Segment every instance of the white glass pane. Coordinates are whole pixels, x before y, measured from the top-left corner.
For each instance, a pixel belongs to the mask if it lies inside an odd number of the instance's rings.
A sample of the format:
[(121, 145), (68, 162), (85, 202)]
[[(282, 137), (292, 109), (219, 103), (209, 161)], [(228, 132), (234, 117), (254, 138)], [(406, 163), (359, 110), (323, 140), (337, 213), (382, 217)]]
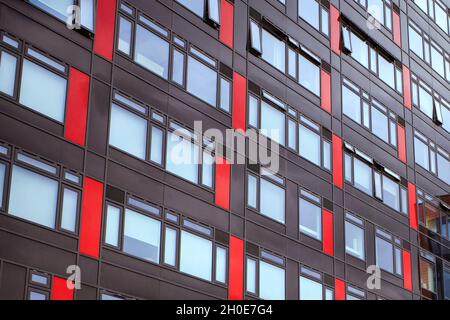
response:
[(118, 50), (123, 52), (129, 55), (131, 50), (131, 41), (132, 25), (130, 21), (122, 17), (120, 17), (119, 33)]
[(223, 110), (228, 112), (230, 111), (231, 101), (230, 99), (231, 95), (231, 86), (230, 82), (222, 78), (220, 82), (220, 103), (219, 107)]
[(379, 67), (379, 76), (381, 80), (382, 80), (391, 87), (395, 89), (395, 84), (394, 67), (393, 63), (390, 62), (380, 55), (378, 55)]
[(226, 283), (226, 279), (227, 259), (227, 252), (224, 248), (218, 247), (216, 249), (216, 281), (223, 283)]
[(354, 183), (355, 187), (366, 193), (370, 195), (372, 195), (372, 170), (370, 167), (359, 160), (358, 159), (354, 159)]
[(258, 117), (258, 100), (251, 96), (250, 95), (249, 102), (249, 125), (254, 126), (252, 127), (258, 128), (258, 122), (259, 124)]
[(5, 165), (0, 163), (0, 208), (2, 208), (3, 203), (4, 185), (6, 171), (6, 167)]
[(320, 68), (307, 59), (301, 55), (299, 55), (299, 83), (303, 86), (311, 91), (315, 94), (319, 96), (320, 94)]
[(156, 74), (166, 79), (168, 78), (169, 50), (169, 46), (168, 42), (144, 28), (138, 25), (136, 29), (135, 52), (135, 61)]
[(322, 211), (319, 206), (315, 205), (310, 202), (300, 198), (300, 231), (316, 239), (321, 240), (322, 238)]
[(18, 166), (13, 166), (12, 174), (11, 189), (9, 197), (9, 214), (49, 227), (54, 229), (55, 225), (56, 211), (58, 195), (58, 182)]
[(206, 102), (212, 106), (216, 106), (217, 102), (216, 100), (217, 94), (217, 72), (214, 70), (195, 59), (189, 56), (188, 60), (187, 91), (202, 100)]
[(387, 116), (374, 107), (372, 107), (372, 132), (381, 139), (385, 141), (385, 142), (389, 142), (389, 137), (388, 120)]
[(159, 164), (162, 164), (163, 141), (163, 131), (160, 129), (156, 127), (152, 127), (151, 146), (151, 160)]
[(314, 27), (314, 28), (319, 29), (319, 5), (317, 1), (315, 0), (299, 0), (298, 2), (299, 8), (298, 6), (299, 16), (305, 20)]
[(76, 228), (77, 217), (78, 207), (78, 193), (72, 190), (68, 189), (64, 189), (63, 198), (63, 202), (61, 222), (61, 228), (70, 231), (75, 232)]
[(300, 155), (310, 161), (317, 165), (321, 165), (321, 140), (319, 135), (311, 130), (300, 124), (299, 131)]
[(429, 153), (428, 146), (419, 139), (415, 137), (414, 140), (414, 144), (415, 162), (424, 168), (428, 170), (429, 170)]
[(257, 206), (257, 178), (253, 176), (249, 175), (248, 176), (248, 187), (247, 185), (248, 191), (248, 196), (247, 194), (248, 199), (247, 202), (250, 207), (256, 208)]
[(80, 1), (81, 9), (81, 25), (87, 28), (88, 30), (93, 31), (94, 29), (94, 0), (82, 0)]
[(345, 174), (345, 180), (352, 182), (352, 159), (349, 155), (345, 154), (344, 158)]
[(368, 53), (369, 48), (367, 44), (362, 39), (357, 36), (352, 32), (351, 33), (351, 37), (352, 51), (351, 56), (355, 59), (365, 67), (368, 68), (368, 57), (369, 51)]
[(261, 53), (261, 39), (260, 28), (255, 22), (251, 21), (250, 23), (251, 41), (251, 45), (253, 49), (260, 53)]
[(2, 50), (0, 58), (0, 91), (8, 95), (13, 96), (14, 94), (16, 71), (17, 58), (3, 51)]
[(172, 81), (182, 86), (184, 83), (184, 73), (185, 59), (185, 55), (178, 51), (179, 50), (174, 50), (173, 53), (173, 58), (172, 77)]
[(433, 117), (433, 98), (425, 89), (420, 86), (419, 89), (419, 102), (421, 111), (425, 113), (428, 117), (432, 119)]
[(175, 0), (180, 3), (196, 14), (202, 18), (204, 17), (205, 8), (204, 10), (205, 1), (203, 0)]
[(409, 44), (410, 50), (414, 52), (415, 54), (421, 58), (423, 58), (423, 40), (421, 36), (411, 27), (409, 27)]
[(329, 142), (324, 141), (323, 144), (323, 164), (324, 168), (331, 170), (331, 146)]
[(361, 259), (365, 259), (364, 236), (364, 230), (361, 228), (347, 221), (345, 223), (345, 233), (346, 253), (350, 254), (357, 257)]
[(282, 145), (286, 144), (285, 143), (285, 115), (281, 112), (272, 107), (268, 104), (263, 101), (261, 104), (261, 132), (272, 140)]
[(300, 277), (300, 300), (321, 300), (323, 299), (323, 295), (322, 284), (304, 277)]
[(400, 210), (400, 200), (399, 187), (398, 183), (395, 182), (385, 176), (383, 176), (383, 202), (392, 208), (398, 211)]
[(449, 160), (445, 158), (438, 153), (437, 158), (438, 176), (440, 179), (448, 184), (450, 184), (450, 164)]
[(128, 209), (125, 211), (125, 222), (124, 231), (123, 248), (124, 252), (157, 263), (159, 262), (160, 242), (161, 223), (158, 221)]
[(360, 97), (355, 93), (346, 87), (344, 86), (342, 87), (343, 103), (343, 113), (350, 118), (358, 123), (361, 123), (361, 106)]
[(173, 133), (169, 133), (167, 140), (166, 169), (169, 171), (194, 183), (198, 183), (198, 152), (199, 154), (198, 146), (193, 144), (188, 140)]
[(285, 43), (278, 39), (267, 31), (263, 30), (262, 33), (262, 58), (279, 70), (284, 73), (285, 71), (285, 54), (286, 56), (285, 47)]
[(247, 259), (247, 263), (246, 282), (246, 288), (247, 292), (254, 293), (256, 293), (256, 261), (252, 259)]
[(212, 281), (212, 242), (208, 240), (184, 231), (182, 231), (181, 234), (180, 267), (180, 271), (209, 281)]
[(177, 234), (176, 230), (170, 228), (166, 228), (165, 231), (165, 244), (164, 259), (164, 263), (169, 264), (167, 265), (175, 266), (176, 264), (177, 242)]
[(288, 146), (293, 149), (296, 150), (297, 142), (297, 135), (296, 133), (297, 123), (291, 120), (289, 120), (288, 123)]
[(69, 6), (74, 5), (74, 0), (56, 0), (58, 1), (52, 0), (31, 0), (31, 2), (54, 16), (60, 19), (65, 21), (68, 16), (67, 10)]
[(437, 73), (443, 77), (445, 77), (445, 74), (444, 57), (441, 52), (439, 52), (432, 44), (431, 49), (431, 63), (432, 67)]
[(382, 269), (387, 271), (393, 273), (394, 269), (393, 254), (393, 245), (389, 242), (380, 238), (376, 237), (376, 265)]
[(118, 246), (119, 242), (120, 219), (121, 211), (119, 208), (109, 205), (107, 207), (107, 217), (106, 224), (105, 239), (105, 243), (110, 244), (108, 245)]
[(135, 114), (113, 104), (112, 107), (109, 140), (109, 144), (141, 159), (146, 159), (147, 132), (147, 120), (140, 117)]
[(285, 270), (281, 268), (276, 267), (261, 260), (259, 265), (260, 269), (259, 290), (259, 297), (266, 300), (285, 300)]
[(60, 122), (64, 122), (66, 97), (67, 80), (30, 61), (25, 59), (23, 63), (20, 96), (19, 102), (24, 105)]
[(272, 218), (282, 223), (286, 222), (285, 221), (285, 190), (282, 188), (263, 179), (260, 179), (260, 211), (262, 214)]

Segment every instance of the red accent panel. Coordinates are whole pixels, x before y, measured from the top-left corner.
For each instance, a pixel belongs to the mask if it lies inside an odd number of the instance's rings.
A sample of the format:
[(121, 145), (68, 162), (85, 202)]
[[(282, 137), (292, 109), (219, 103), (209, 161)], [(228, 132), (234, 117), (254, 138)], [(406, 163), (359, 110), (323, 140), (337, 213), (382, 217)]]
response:
[(101, 231), (102, 215), (104, 187), (103, 183), (97, 181), (90, 178), (86, 177), (84, 183), (84, 188), (81, 218), (80, 241), (80, 253), (96, 258), (99, 258)]
[(346, 300), (346, 284), (344, 281), (337, 278), (335, 280), (335, 300)]
[(96, 23), (94, 45), (94, 52), (98, 54), (111, 61), (113, 57), (114, 43), (115, 28), (116, 14), (117, 0), (98, 0)]
[(322, 109), (323, 109), (329, 113), (331, 113), (332, 108), (331, 103), (331, 75), (327, 72), (325, 70), (321, 70), (321, 105)]
[(234, 5), (226, 0), (221, 0), (221, 18), (220, 37), (220, 41), (229, 47), (233, 49), (234, 41)]
[(230, 236), (230, 252), (229, 275), (229, 300), (243, 300), (244, 296), (244, 241), (234, 236)]
[(401, 28), (400, 17), (398, 13), (394, 12), (393, 13), (393, 39), (396, 44), (401, 48), (402, 47), (401, 38)]
[(398, 154), (399, 158), (402, 162), (407, 163), (406, 148), (406, 137), (405, 128), (399, 124), (397, 125), (398, 137)]
[(408, 187), (409, 205), (410, 223), (410, 227), (413, 229), (418, 230), (418, 225), (417, 204), (417, 200), (416, 187), (413, 183), (409, 182), (408, 183)]
[(411, 255), (409, 251), (403, 250), (403, 260), (404, 280), (404, 288), (410, 291), (412, 291), (412, 270)]
[(341, 189), (343, 189), (343, 160), (342, 139), (338, 136), (333, 134), (333, 138), (332, 142), (333, 146), (333, 181), (335, 185), (336, 186)]
[(231, 169), (231, 165), (226, 159), (222, 158), (216, 158), (216, 183), (215, 204), (229, 211), (230, 205), (230, 189)]
[(67, 287), (67, 281), (66, 279), (55, 276), (54, 275), (51, 293), (51, 300), (74, 300), (74, 290)]
[(410, 71), (407, 67), (403, 65), (403, 82), (404, 90), (403, 88), (404, 96), (404, 106), (409, 109), (411, 110), (412, 108), (411, 88), (411, 80)]
[(232, 118), (233, 116), (232, 123), (234, 129), (240, 129), (246, 132), (246, 124), (247, 102), (247, 79), (243, 76), (238, 73), (234, 72), (233, 89), (233, 113)]
[(333, 51), (334, 52), (339, 55), (341, 54), (341, 50), (340, 46), (341, 40), (341, 30), (340, 17), (340, 13), (338, 9), (332, 5), (330, 5), (331, 28), (331, 47)]
[(87, 120), (90, 85), (90, 77), (86, 74), (72, 67), (71, 67), (70, 71), (69, 88), (65, 129), (65, 138), (68, 140), (83, 146), (85, 145)]
[(333, 256), (334, 254), (334, 230), (333, 213), (326, 210), (323, 210), (323, 252), (329, 255)]

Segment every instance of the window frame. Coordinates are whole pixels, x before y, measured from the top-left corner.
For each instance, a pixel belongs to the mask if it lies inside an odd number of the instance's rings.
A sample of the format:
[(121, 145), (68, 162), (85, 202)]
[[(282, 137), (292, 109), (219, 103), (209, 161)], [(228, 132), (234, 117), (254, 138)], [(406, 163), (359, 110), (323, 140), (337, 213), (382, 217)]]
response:
[[(376, 266), (388, 273), (403, 279), (405, 270), (403, 268), (403, 257), (402, 253), (403, 251), (402, 240), (398, 237), (394, 235), (390, 232), (379, 227), (376, 227), (375, 230), (375, 262)], [(381, 240), (386, 242), (392, 246), (392, 268), (393, 268), (392, 272), (378, 265), (377, 246), (377, 238), (381, 239)], [(397, 252), (399, 252), (400, 266), (397, 266), (397, 262), (396, 257)], [(397, 268), (400, 268), (401, 274), (397, 273)]]
[(347, 211), (346, 210), (344, 217), (344, 243), (346, 243), (347, 237), (347, 223), (348, 223), (362, 230), (362, 257), (358, 255), (357, 254), (347, 250), (347, 246), (345, 246), (345, 254), (349, 255), (357, 259), (365, 262), (366, 260), (367, 252), (366, 245), (366, 241), (365, 237), (366, 235), (365, 220), (358, 216), (354, 214)]
[[(303, 17), (300, 14), (300, 2), (305, 0), (298, 0), (298, 6), (297, 19), (305, 21), (306, 23), (319, 32), (319, 33), (328, 38), (330, 37), (330, 8), (325, 6), (322, 1), (314, 0), (306, 0), (308, 1), (314, 1), (317, 3), (318, 7), (318, 29), (314, 26), (308, 21)], [(328, 17), (328, 20), (326, 24), (327, 28), (327, 32), (323, 32), (324, 26), (323, 18), (323, 14), (325, 11)]]

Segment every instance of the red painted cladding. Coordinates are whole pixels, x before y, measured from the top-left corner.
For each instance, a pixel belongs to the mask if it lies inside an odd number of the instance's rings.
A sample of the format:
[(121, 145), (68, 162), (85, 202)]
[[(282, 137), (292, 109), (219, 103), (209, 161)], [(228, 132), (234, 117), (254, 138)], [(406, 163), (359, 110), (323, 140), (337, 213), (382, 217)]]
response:
[(235, 72), (234, 71), (233, 88), (233, 108), (232, 123), (234, 129), (240, 129), (246, 132), (246, 124), (247, 102), (247, 79), (243, 76)]
[(74, 300), (74, 290), (68, 288), (66, 279), (55, 276), (54, 275), (53, 280), (51, 294), (51, 300)]
[(226, 0), (221, 0), (221, 14), (220, 41), (232, 49), (234, 45), (234, 5)]
[(393, 39), (397, 46), (402, 47), (401, 38), (401, 29), (400, 16), (397, 12), (393, 11)]
[(86, 177), (84, 183), (82, 209), (81, 218), (80, 241), (80, 253), (90, 256), (94, 258), (99, 258), (101, 233), (102, 213), (104, 193), (104, 184), (90, 178)]
[(335, 300), (346, 300), (346, 284), (344, 281), (337, 278), (335, 280)]
[(334, 256), (334, 228), (333, 213), (330, 212), (326, 210), (323, 210), (323, 252), (329, 255)]
[(333, 148), (333, 181), (334, 185), (341, 189), (343, 189), (343, 158), (342, 139), (339, 137), (333, 134), (333, 142), (332, 140)]
[(331, 28), (331, 35), (330, 39), (331, 43), (331, 48), (336, 54), (340, 55), (341, 53), (340, 42), (341, 44), (341, 34), (340, 17), (340, 13), (338, 9), (332, 5), (330, 5)]
[(412, 108), (411, 88), (411, 81), (410, 70), (405, 66), (403, 66), (403, 82), (404, 90), (403, 88), (404, 96), (404, 106), (407, 108), (411, 110)]
[(244, 300), (244, 241), (234, 236), (230, 236), (230, 252), (229, 275), (229, 300)]
[(402, 162), (407, 163), (406, 146), (406, 137), (405, 128), (399, 124), (398, 123), (397, 127), (398, 134), (397, 132), (398, 139), (398, 154), (399, 158)]
[(416, 187), (413, 183), (409, 182), (408, 183), (408, 187), (409, 207), (410, 223), (410, 227), (413, 229), (418, 230), (418, 223), (417, 204), (417, 200)]
[(72, 67), (70, 70), (68, 99), (66, 115), (65, 130), (65, 138), (70, 141), (82, 146), (85, 146), (88, 109), (90, 86), (90, 77), (86, 74)]
[(404, 288), (410, 291), (412, 291), (412, 266), (411, 255), (409, 251), (403, 250), (403, 260), (404, 280)]
[(321, 105), (322, 109), (323, 109), (329, 113), (331, 113), (332, 108), (331, 103), (331, 75), (327, 72), (325, 70), (321, 70)]
[(109, 60), (112, 61), (113, 57), (114, 44), (115, 26), (116, 14), (117, 0), (98, 0), (97, 11), (95, 34), (94, 45), (94, 52), (99, 55), (100, 55)]
[(229, 210), (230, 206), (230, 189), (231, 169), (231, 165), (226, 159), (222, 158), (216, 158), (216, 181), (215, 188), (216, 186), (215, 201), (216, 204), (224, 209)]

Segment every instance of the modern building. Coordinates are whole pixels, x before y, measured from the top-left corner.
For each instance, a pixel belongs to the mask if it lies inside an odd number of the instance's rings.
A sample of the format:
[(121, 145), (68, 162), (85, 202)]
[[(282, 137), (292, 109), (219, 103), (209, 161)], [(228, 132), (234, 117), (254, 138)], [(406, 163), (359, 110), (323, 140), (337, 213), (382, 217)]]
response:
[[(0, 299), (262, 299), (409, 300), (450, 298), (450, 90), (449, 2), (442, 0), (17, 0), (0, 0)], [(274, 152), (280, 169), (272, 172), (267, 163), (250, 161), (250, 134), (244, 151), (214, 139), (198, 139), (202, 132), (194, 132), (194, 121), (201, 121), (202, 130), (240, 129), (238, 136), (257, 131), (279, 145), (260, 143), (260, 150)], [(190, 155), (194, 161), (179, 163), (173, 155)], [(248, 161), (238, 164), (230, 156), (240, 156)], [(210, 153), (214, 145), (228, 152)]]

